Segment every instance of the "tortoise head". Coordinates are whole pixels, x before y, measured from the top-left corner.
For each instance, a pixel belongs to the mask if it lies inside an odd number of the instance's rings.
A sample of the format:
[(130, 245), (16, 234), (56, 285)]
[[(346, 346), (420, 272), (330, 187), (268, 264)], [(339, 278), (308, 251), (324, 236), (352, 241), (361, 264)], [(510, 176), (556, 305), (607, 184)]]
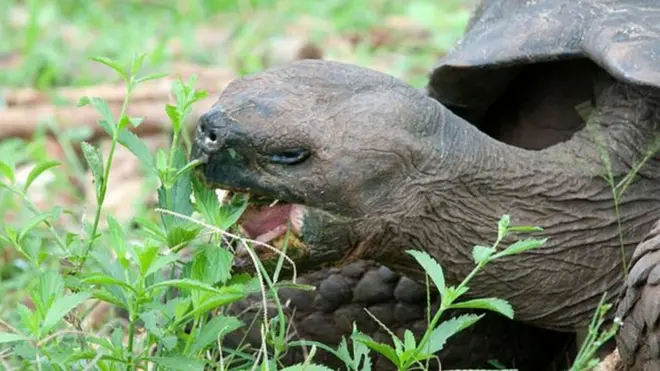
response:
[(402, 210), (404, 183), (415, 176), (430, 159), (426, 152), (425, 137), (434, 134), (438, 103), (428, 98), (424, 94), (390, 76), (367, 69), (337, 62), (314, 60), (305, 60), (235, 80), (221, 94), (218, 101), (199, 119), (192, 158), (201, 158), (205, 163), (197, 169), (207, 186), (244, 193), (278, 203), (272, 207), (248, 209), (240, 222), (248, 236), (264, 242), (272, 242), (284, 232), (284, 227), (288, 222), (303, 248), (297, 262), (298, 266), (317, 267), (324, 263), (336, 263), (350, 256), (358, 258), (354, 252), (359, 244), (378, 235), (377, 220), (391, 218)]

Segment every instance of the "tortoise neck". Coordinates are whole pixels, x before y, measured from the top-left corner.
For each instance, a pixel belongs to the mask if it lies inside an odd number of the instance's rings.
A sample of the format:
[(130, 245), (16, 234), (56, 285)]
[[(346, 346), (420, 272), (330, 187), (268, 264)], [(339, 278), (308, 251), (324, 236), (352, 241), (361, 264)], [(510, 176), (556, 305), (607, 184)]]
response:
[[(422, 272), (417, 264), (405, 251), (411, 249), (425, 250), (443, 265), (448, 283), (456, 284), (468, 275), (475, 265), (471, 254), (473, 245), (490, 245), (497, 239), (497, 223), (502, 215), (509, 214), (513, 224), (539, 226), (545, 230), (535, 235), (550, 238), (541, 249), (492, 263), (470, 283), (471, 295), (500, 297), (510, 301), (516, 310), (518, 319), (561, 330), (571, 330), (587, 323), (603, 291), (607, 291), (611, 300), (620, 284), (626, 261), (660, 214), (660, 162), (652, 160), (639, 170), (638, 177), (628, 187), (625, 194), (615, 202), (602, 157), (602, 145), (609, 157), (610, 173), (617, 182), (625, 177), (652, 142), (659, 121), (645, 106), (644, 97), (630, 97), (624, 92), (599, 108), (590, 121), (603, 123), (595, 130), (581, 130), (569, 140), (538, 151), (522, 149), (497, 141), (448, 111), (441, 113), (431, 158), (423, 169), (398, 192), (406, 202), (405, 211), (394, 220), (384, 222), (386, 240), (391, 249), (383, 249), (379, 259), (393, 267), (414, 277)], [(583, 283), (580, 290), (574, 291), (575, 282)]]

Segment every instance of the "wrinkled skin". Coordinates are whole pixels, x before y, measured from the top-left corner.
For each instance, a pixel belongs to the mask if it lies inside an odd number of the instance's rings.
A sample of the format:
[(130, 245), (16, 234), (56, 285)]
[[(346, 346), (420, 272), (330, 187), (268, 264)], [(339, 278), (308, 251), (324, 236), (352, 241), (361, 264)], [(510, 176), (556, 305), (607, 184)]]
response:
[[(542, 328), (568, 332), (584, 330), (604, 292), (611, 303), (624, 283), (622, 257), (627, 260), (660, 215), (660, 176), (658, 161), (653, 156), (619, 202), (623, 249), (620, 242), (611, 189), (603, 177), (606, 173), (592, 130), (581, 128), (568, 139), (540, 150), (524, 150), (488, 136), (426, 95), (392, 77), (352, 65), (325, 61), (302, 61), (237, 80), (230, 84), (210, 111), (201, 118), (193, 156), (207, 157), (201, 173), (209, 186), (260, 194), (288, 203), (303, 205), (303, 215), (294, 229), (307, 248), (297, 265), (310, 270), (325, 264), (340, 265), (363, 258), (372, 259), (414, 279), (424, 279), (420, 268), (405, 251), (409, 249), (426, 250), (443, 265), (448, 284), (456, 284), (472, 270), (471, 247), (476, 244), (488, 245), (494, 241), (496, 222), (503, 213), (511, 214), (515, 223), (541, 226), (549, 240), (541, 249), (492, 263), (470, 283), (470, 297), (494, 296), (508, 300), (516, 310), (516, 319)], [(594, 99), (596, 105), (588, 123), (596, 124), (604, 151), (608, 153), (614, 178), (620, 180), (652, 144), (657, 131), (658, 92), (610, 80)]]

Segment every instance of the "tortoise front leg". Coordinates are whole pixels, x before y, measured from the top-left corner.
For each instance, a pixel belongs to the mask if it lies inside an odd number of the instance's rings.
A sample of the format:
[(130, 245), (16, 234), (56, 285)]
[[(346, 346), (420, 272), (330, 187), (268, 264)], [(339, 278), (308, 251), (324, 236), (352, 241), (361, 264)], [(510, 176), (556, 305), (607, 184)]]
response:
[(660, 370), (660, 228), (660, 220), (636, 249), (631, 260), (629, 274), (625, 282), (617, 310), (617, 316), (622, 320), (623, 324), (617, 336), (617, 346), (625, 371), (639, 371)]

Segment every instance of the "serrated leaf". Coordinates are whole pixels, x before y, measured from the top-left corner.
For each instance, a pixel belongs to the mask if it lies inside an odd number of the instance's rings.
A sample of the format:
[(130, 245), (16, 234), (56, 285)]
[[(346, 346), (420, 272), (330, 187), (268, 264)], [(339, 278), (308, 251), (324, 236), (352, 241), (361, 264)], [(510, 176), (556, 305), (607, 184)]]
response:
[(156, 259), (160, 250), (158, 245), (152, 244), (148, 244), (138, 251), (139, 264), (139, 268), (142, 275), (145, 276), (150, 267)]
[(404, 347), (405, 351), (414, 350), (416, 347), (416, 341), (414, 336), (412, 332), (408, 329), (406, 329), (404, 333)]
[(15, 182), (15, 177), (14, 168), (8, 164), (4, 162), (0, 161), (0, 174), (1, 174), (5, 177), (10, 180), (11, 184)]
[(118, 135), (118, 142), (135, 155), (145, 169), (152, 174), (157, 175), (157, 170), (156, 170), (153, 156), (146, 144), (136, 135), (132, 132), (124, 128)]
[(17, 334), (4, 332), (0, 332), (0, 344), (15, 342), (20, 341), (25, 341), (26, 339), (22, 336)]
[(106, 57), (98, 56), (94, 56), (89, 58), (92, 60), (101, 63), (109, 67), (115, 71), (127, 81), (128, 81), (129, 77), (127, 73), (123, 67), (119, 64), (119, 61), (111, 59)]
[[(192, 215), (193, 209), (191, 198), (192, 190), (191, 173), (185, 173), (177, 179), (169, 190), (162, 186), (158, 188), (158, 196), (159, 206), (164, 209), (186, 216)], [(168, 231), (174, 226), (187, 222), (182, 219), (165, 213), (161, 213), (161, 217), (163, 224)], [(185, 154), (181, 148), (176, 148), (173, 163), (174, 168), (182, 168), (187, 162)]]
[(191, 242), (197, 237), (199, 233), (202, 229), (200, 226), (193, 224), (189, 225), (185, 225), (181, 224), (172, 227), (167, 233), (166, 239), (164, 241), (170, 248), (175, 249), (173, 248), (179, 249), (183, 248)]
[(510, 223), (510, 216), (506, 214), (505, 213), (500, 219), (498, 223), (498, 240), (500, 240), (506, 235), (508, 227), (509, 227)]
[(65, 289), (64, 281), (60, 273), (54, 268), (49, 268), (40, 275), (37, 288), (38, 292), (38, 297), (33, 296), (33, 301), (37, 309), (41, 313), (45, 314), (48, 309), (51, 308), (56, 300), (64, 295)]
[(34, 181), (40, 175), (47, 170), (56, 166), (60, 165), (60, 162), (56, 161), (44, 161), (39, 163), (31, 170), (26, 179), (25, 184), (23, 188), (24, 192), (27, 192), (28, 188)]
[(152, 274), (159, 272), (163, 268), (168, 265), (177, 261), (180, 257), (175, 253), (171, 253), (173, 254), (159, 256), (150, 266), (144, 275), (146, 277)]
[(431, 332), (427, 344), (420, 344), (420, 352), (419, 356), (423, 356), (419, 360), (433, 357), (433, 355), (443, 349), (446, 342), (449, 338), (472, 325), (482, 318), (484, 315), (467, 314), (457, 317), (455, 317), (443, 322)]
[(222, 340), (225, 335), (243, 326), (245, 324), (236, 317), (224, 316), (216, 316), (210, 321), (199, 331), (198, 331), (195, 339), (188, 353), (190, 356), (194, 355), (203, 350), (208, 346), (218, 340)]
[(475, 262), (475, 263), (479, 264), (486, 263), (495, 251), (495, 249), (491, 247), (477, 245), (473, 247), (472, 255)]
[(83, 141), (81, 144), (81, 148), (84, 156), (89, 166), (95, 182), (97, 200), (100, 196), (100, 188), (103, 181), (104, 168), (102, 156), (100, 151), (95, 147), (88, 143)]
[(399, 358), (394, 348), (386, 344), (379, 343), (375, 341), (370, 337), (362, 333), (356, 333), (352, 334), (352, 340), (360, 343), (379, 353), (390, 360), (393, 364), (399, 366), (400, 362)]
[(56, 299), (50, 308), (41, 326), (41, 329), (43, 334), (47, 333), (66, 315), (77, 306), (89, 298), (92, 294), (85, 292), (72, 294)]
[(478, 309), (484, 309), (496, 312), (501, 314), (505, 316), (510, 319), (513, 319), (514, 315), (514, 311), (512, 306), (506, 301), (502, 299), (496, 298), (480, 298), (451, 304), (449, 308)]
[(162, 367), (168, 368), (168, 369), (184, 371), (195, 370), (203, 371), (205, 366), (205, 362), (197, 359), (184, 357), (150, 357), (148, 359)]
[(518, 254), (541, 247), (547, 241), (547, 237), (543, 239), (530, 239), (520, 240), (514, 243), (505, 249), (492, 256), (494, 260), (501, 257)]
[(26, 222), (25, 221), (24, 226), (18, 235), (17, 241), (22, 241), (28, 234), (31, 230), (41, 223), (46, 221), (53, 216), (52, 213), (43, 213), (35, 216)]
[(192, 263), (192, 274), (194, 278), (211, 285), (218, 283), (225, 283), (231, 276), (231, 269), (234, 257), (230, 250), (218, 248), (217, 246), (209, 244), (204, 244), (197, 249), (195, 257)]
[(443, 270), (441, 266), (427, 253), (422, 251), (412, 250), (408, 250), (407, 252), (414, 257), (417, 261), (422, 267), (427, 275), (429, 276), (443, 298), (446, 291), (445, 280)]

